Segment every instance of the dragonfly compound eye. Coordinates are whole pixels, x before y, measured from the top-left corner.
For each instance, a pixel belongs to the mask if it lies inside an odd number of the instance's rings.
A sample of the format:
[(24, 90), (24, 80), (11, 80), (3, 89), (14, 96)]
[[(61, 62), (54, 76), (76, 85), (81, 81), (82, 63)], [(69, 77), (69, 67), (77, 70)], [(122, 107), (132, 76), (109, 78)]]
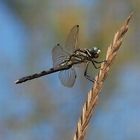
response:
[(98, 58), (101, 51), (99, 51), (101, 50), (96, 47), (94, 47), (90, 49), (89, 50), (93, 58)]

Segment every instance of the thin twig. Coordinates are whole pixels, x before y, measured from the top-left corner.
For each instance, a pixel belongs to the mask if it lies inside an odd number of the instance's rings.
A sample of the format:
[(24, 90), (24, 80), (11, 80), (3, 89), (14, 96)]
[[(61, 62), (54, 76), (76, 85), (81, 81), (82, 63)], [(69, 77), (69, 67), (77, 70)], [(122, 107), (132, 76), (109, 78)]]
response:
[(96, 104), (97, 104), (98, 96), (102, 88), (103, 84), (103, 82), (106, 78), (111, 65), (122, 43), (123, 38), (125, 34), (128, 30), (128, 25), (131, 18), (133, 14), (131, 13), (129, 17), (126, 20), (123, 25), (117, 32), (114, 36), (114, 38), (112, 42), (108, 48), (106, 56), (106, 62), (102, 63), (100, 70), (98, 74), (95, 78), (95, 81), (91, 90), (89, 91), (87, 100), (84, 105), (83, 108), (82, 113), (77, 126), (76, 132), (74, 136), (74, 140), (84, 140), (87, 127), (88, 127), (89, 122), (94, 110), (95, 110)]

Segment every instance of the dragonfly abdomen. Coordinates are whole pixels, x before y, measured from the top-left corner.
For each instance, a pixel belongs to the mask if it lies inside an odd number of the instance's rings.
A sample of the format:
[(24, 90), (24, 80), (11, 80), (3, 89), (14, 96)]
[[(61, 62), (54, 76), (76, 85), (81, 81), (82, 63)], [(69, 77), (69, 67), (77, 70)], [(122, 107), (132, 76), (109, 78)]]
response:
[(56, 72), (63, 70), (66, 70), (72, 67), (72, 65), (65, 65), (65, 66), (50, 68), (49, 70), (40, 72), (41, 73), (37, 73), (27, 76), (26, 76), (14, 82), (17, 84), (25, 82), (29, 80), (30, 80), (41, 77), (45, 75), (46, 75)]

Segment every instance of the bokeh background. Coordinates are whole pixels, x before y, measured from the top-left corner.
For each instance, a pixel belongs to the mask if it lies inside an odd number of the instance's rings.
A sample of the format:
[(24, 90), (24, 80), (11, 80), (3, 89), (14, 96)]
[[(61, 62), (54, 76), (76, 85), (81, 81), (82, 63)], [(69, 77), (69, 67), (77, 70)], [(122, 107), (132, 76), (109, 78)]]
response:
[[(73, 88), (67, 88), (62, 85), (59, 80), (57, 74), (54, 74), (44, 77), (19, 85), (15, 85), (14, 81), (19, 78), (26, 75), (48, 69), (52, 66), (51, 53), (52, 48), (58, 43), (64, 44), (69, 30), (76, 24), (80, 24), (80, 35), (79, 44), (81, 48), (97, 46), (103, 51), (99, 60), (104, 60), (107, 48), (113, 38), (114, 33), (116, 32), (130, 13), (130, 12), (134, 11), (134, 16), (130, 24), (129, 30), (125, 38), (114, 63), (100, 95), (100, 99), (94, 115), (92, 117), (86, 138), (88, 140), (139, 140), (140, 138), (140, 47), (139, 43), (140, 37), (140, 0), (103, 0), (73, 0), (69, 1), (63, 0), (0, 0), (0, 140), (71, 140), (74, 134), (84, 101), (86, 101), (87, 93), (92, 85), (92, 83), (85, 79), (83, 75), (84, 68), (77, 70), (78, 76), (77, 80)], [(90, 69), (90, 71), (94, 76), (98, 71)]]

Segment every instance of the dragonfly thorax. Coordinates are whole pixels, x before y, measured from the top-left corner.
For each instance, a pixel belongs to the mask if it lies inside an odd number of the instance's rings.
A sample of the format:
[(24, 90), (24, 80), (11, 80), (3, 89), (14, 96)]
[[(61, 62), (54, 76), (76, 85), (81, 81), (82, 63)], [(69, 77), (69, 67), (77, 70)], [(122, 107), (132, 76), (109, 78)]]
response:
[(99, 48), (95, 47), (88, 49), (89, 52), (92, 58), (98, 58), (101, 51)]

